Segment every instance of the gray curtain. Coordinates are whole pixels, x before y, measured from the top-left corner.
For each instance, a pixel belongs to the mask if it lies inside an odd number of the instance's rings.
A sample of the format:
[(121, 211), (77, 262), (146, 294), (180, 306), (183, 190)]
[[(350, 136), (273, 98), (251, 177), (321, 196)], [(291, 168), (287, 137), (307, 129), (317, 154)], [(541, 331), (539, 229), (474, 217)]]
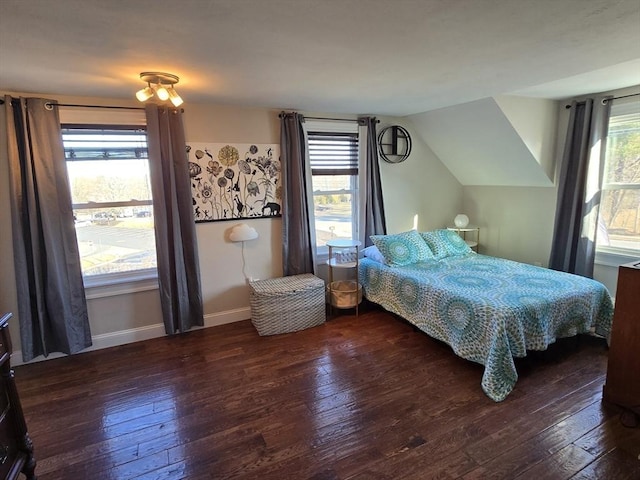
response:
[(386, 234), (386, 225), (378, 156), (376, 125), (377, 121), (375, 117), (360, 117), (357, 122), (361, 128), (366, 128), (366, 156), (364, 164), (364, 181), (362, 184), (364, 189), (360, 195), (361, 200), (360, 205), (364, 210), (363, 225), (359, 226), (363, 229), (363, 235), (359, 235), (363, 240), (365, 247), (373, 244), (370, 238), (371, 235), (380, 234)]
[(553, 240), (549, 264), (550, 268), (593, 278), (597, 227), (608, 127), (612, 97), (602, 97), (579, 102), (572, 102), (571, 111), (560, 172)]
[(291, 275), (314, 272), (314, 248), (309, 219), (310, 204), (307, 190), (308, 180), (308, 170), (306, 166), (306, 153), (305, 138), (302, 125), (304, 117), (297, 113), (288, 113), (282, 112), (280, 116), (281, 120), (281, 135), (280, 139), (283, 189), (283, 267), (284, 275)]
[(56, 103), (51, 100), (35, 98), (12, 98), (6, 95), (5, 100), (11, 194), (12, 227), (17, 295), (23, 360), (28, 361), (40, 355), (48, 356), (50, 352), (76, 353), (92, 344), (69, 186), (65, 162), (60, 123), (57, 108), (45, 108), (45, 103)]
[(147, 104), (146, 109), (150, 173), (152, 191), (160, 297), (166, 333), (171, 334), (188, 330), (194, 326), (204, 326), (197, 243), (193, 213), (188, 161), (182, 116), (182, 111), (152, 104)]

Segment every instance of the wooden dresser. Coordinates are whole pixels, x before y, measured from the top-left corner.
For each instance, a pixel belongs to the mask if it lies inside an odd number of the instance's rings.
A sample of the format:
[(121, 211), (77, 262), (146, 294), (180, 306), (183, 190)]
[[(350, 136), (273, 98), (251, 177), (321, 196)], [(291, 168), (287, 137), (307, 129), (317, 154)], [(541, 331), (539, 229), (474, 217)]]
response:
[(10, 357), (12, 351), (8, 325), (11, 314), (4, 314), (0, 319), (0, 442), (0, 479), (10, 480), (17, 479), (21, 471), (28, 480), (36, 480), (34, 471), (36, 463), (33, 454), (33, 447), (27, 429), (21, 405), (15, 384), (13, 371), (10, 364)]
[(610, 343), (606, 381), (603, 391), (605, 400), (629, 409), (640, 415), (640, 261), (619, 266), (615, 309)]

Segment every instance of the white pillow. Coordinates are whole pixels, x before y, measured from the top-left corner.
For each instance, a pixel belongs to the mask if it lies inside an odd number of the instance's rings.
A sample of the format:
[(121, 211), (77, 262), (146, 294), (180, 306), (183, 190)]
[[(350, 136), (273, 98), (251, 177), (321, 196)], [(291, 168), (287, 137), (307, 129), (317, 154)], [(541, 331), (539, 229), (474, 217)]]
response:
[(385, 258), (380, 251), (377, 246), (372, 245), (362, 250), (363, 255), (368, 258), (379, 263), (386, 264)]

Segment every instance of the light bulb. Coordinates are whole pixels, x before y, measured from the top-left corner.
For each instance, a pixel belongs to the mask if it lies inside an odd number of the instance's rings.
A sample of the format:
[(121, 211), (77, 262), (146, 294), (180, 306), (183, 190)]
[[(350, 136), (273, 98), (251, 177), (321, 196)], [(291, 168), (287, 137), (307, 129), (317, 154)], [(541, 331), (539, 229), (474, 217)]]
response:
[(156, 88), (155, 92), (157, 96), (161, 101), (165, 101), (169, 99), (169, 93), (166, 88), (162, 85), (158, 85)]
[(168, 89), (169, 98), (171, 99), (172, 104), (176, 107), (180, 106), (183, 102), (183, 100), (177, 93), (173, 87), (172, 87)]
[(141, 102), (143, 102), (147, 100), (153, 96), (153, 91), (150, 86), (148, 86), (136, 92), (136, 98)]

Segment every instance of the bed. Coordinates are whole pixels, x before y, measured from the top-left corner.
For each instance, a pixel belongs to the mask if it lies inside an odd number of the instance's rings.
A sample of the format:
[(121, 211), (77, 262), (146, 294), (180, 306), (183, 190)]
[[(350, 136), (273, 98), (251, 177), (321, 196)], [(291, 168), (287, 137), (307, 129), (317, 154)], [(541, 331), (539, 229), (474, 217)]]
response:
[[(454, 254), (437, 252), (437, 246), (430, 245), (430, 255), (413, 255), (399, 262), (390, 261), (382, 243), (376, 255), (364, 257), (359, 264), (359, 276), (366, 299), (402, 317), (430, 336), (448, 344), (458, 356), (485, 365), (481, 386), (486, 395), (496, 402), (502, 401), (513, 389), (518, 378), (513, 357), (525, 357), (528, 350), (544, 350), (558, 338), (593, 332), (609, 340), (613, 311), (612, 302), (609, 293), (601, 283), (587, 278), (503, 259), (477, 254), (465, 248), (451, 234), (438, 231), (440, 236), (455, 244), (457, 249)], [(385, 239), (390, 236), (376, 236)]]

